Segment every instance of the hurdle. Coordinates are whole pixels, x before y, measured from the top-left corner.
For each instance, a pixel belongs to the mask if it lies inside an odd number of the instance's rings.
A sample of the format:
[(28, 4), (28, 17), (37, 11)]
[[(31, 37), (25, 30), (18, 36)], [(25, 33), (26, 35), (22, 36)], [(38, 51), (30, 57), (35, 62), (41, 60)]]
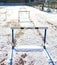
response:
[(14, 30), (17, 29), (44, 29), (45, 30), (44, 33), (44, 46), (43, 46), (45, 49), (46, 38), (46, 34), (48, 27), (11, 27), (12, 33), (12, 47), (14, 50)]
[(14, 44), (14, 30), (17, 29), (44, 29), (44, 38), (43, 36), (44, 40), (44, 43), (43, 50), (45, 50), (46, 54), (47, 52), (48, 58), (49, 58), (51, 62), (49, 62), (53, 64), (51, 65), (55, 65), (48, 51), (47, 50), (46, 45), (45, 47), (46, 41), (46, 36), (48, 27), (11, 27), (12, 33), (12, 52), (10, 61), (10, 65), (14, 64), (13, 63), (13, 54), (14, 50), (17, 52), (35, 52), (39, 51), (42, 52), (42, 49), (30, 49), (32, 48), (28, 49), (24, 48), (26, 49), (17, 49), (19, 50), (15, 49)]
[(38, 52), (38, 51), (42, 52), (44, 50), (42, 49), (38, 49), (40, 48), (34, 49), (36, 48), (30, 49), (32, 48), (28, 49), (26, 48), (24, 49), (17, 49), (19, 50), (15, 49), (14, 44), (14, 30), (17, 29), (44, 29), (45, 30), (44, 33), (44, 38), (43, 36), (44, 40), (44, 46), (43, 47), (45, 50), (46, 46), (45, 47), (46, 39), (46, 34), (48, 27), (11, 27), (12, 33), (12, 51), (11, 55), (10, 64), (11, 65), (13, 64), (13, 54), (14, 50), (18, 52)]
[[(24, 22), (22, 23), (27, 22), (32, 22), (30, 18), (30, 11), (28, 11), (25, 9), (24, 11), (20, 10), (22, 11), (18, 11), (18, 22)], [(23, 15), (23, 14), (27, 16), (25, 18)], [(23, 21), (23, 19), (24, 19), (24, 20)], [(26, 19), (27, 19), (27, 20), (26, 21)]]

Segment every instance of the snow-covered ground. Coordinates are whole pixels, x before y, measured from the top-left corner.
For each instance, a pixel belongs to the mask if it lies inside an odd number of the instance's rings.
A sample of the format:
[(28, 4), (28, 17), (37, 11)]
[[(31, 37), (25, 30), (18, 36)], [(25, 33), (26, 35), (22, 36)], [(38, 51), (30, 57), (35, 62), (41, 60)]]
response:
[[(32, 8), (34, 7), (26, 6), (0, 6), (0, 65), (10, 65), (11, 51), (12, 53), (11, 46), (12, 46), (11, 27), (16, 27), (20, 26), (18, 27), (22, 26), (29, 27), (29, 26), (34, 27), (36, 26), (41, 27), (48, 27), (47, 34), (47, 38), (46, 45), (49, 52), (52, 58), (55, 63), (55, 65), (57, 65), (57, 13), (53, 13), (53, 12), (48, 13), (43, 11), (41, 11), (38, 9)], [(44, 43), (43, 38), (44, 34), (44, 30), (41, 29), (37, 30), (32, 30), (28, 29), (30, 30), (15, 30), (15, 37), (14, 35), (15, 39), (15, 47), (16, 49), (19, 48), (20, 45), (24, 46), (22, 47), (26, 47), (28, 46), (28, 48), (33, 48), (34, 46), (34, 48), (38, 46), (38, 47), (40, 46), (42, 50), (43, 48), (42, 47)], [(13, 65), (53, 65), (48, 63), (50, 62), (50, 61), (45, 51), (43, 50), (40, 52), (41, 51), (35, 52), (18, 52), (14, 51), (13, 61)], [(29, 11), (27, 12), (21, 13), (18, 11)], [(29, 16), (28, 12), (29, 13), (30, 11), (30, 18)], [(23, 20), (25, 17), (25, 21)], [(27, 46), (25, 46), (26, 44)]]

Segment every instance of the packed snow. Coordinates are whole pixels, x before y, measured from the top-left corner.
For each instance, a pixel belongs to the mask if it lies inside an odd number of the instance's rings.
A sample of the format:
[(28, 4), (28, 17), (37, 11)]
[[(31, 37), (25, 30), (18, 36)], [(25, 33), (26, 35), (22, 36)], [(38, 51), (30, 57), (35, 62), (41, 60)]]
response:
[[(34, 26), (41, 27), (48, 27), (47, 33), (47, 37), (46, 44), (48, 50), (55, 64), (56, 65), (57, 65), (57, 13), (52, 12), (48, 13), (50, 12), (41, 11), (38, 9), (28, 6), (0, 6), (0, 65), (10, 65), (11, 54), (12, 52), (12, 39), (11, 35), (12, 37), (12, 32), (11, 27), (21, 27), (19, 26), (28, 27), (36, 27)], [(14, 41), (15, 39), (14, 43), (15, 49), (24, 48), (32, 48), (32, 49), (34, 48), (38, 48), (42, 49), (41, 53), (40, 51), (36, 52), (16, 52), (14, 49), (13, 60), (13, 65), (52, 65), (52, 63), (50, 63), (50, 60), (47, 55), (45, 51), (46, 50), (43, 50), (44, 41), (43, 40), (44, 34), (44, 30), (40, 29), (36, 30), (35, 29), (31, 30), (32, 29), (26, 30), (24, 30), (18, 29), (14, 30)], [(26, 12), (21, 12), (24, 11)]]

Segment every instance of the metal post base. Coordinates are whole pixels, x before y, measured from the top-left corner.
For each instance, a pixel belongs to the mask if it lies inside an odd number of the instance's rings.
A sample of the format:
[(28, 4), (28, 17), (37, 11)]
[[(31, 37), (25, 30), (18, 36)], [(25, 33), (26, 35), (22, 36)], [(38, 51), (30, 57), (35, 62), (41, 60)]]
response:
[(44, 49), (46, 49), (46, 46), (43, 46)]

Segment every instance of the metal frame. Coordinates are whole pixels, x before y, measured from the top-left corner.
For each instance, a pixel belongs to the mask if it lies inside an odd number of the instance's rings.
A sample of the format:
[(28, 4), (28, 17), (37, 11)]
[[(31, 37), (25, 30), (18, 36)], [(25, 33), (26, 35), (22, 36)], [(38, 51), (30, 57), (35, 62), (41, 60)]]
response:
[(13, 54), (14, 50), (18, 52), (21, 52), (19, 51), (24, 52), (36, 52), (40, 51), (40, 53), (43, 49), (25, 49), (27, 48), (23, 49), (20, 49), (18, 50), (14, 48), (14, 30), (17, 29), (44, 29), (45, 30), (44, 35), (44, 50), (45, 49), (46, 37), (46, 32), (48, 28), (49, 27), (13, 27), (11, 28), (12, 32), (12, 53), (11, 54), (10, 65), (14, 64), (13, 63)]
[(45, 30), (44, 35), (44, 47), (45, 49), (46, 38), (46, 34), (48, 27), (14, 27), (10, 28), (12, 29), (12, 47), (14, 50), (14, 30), (17, 29), (44, 29)]
[[(19, 11), (18, 14), (18, 23), (20, 21), (21, 23), (20, 18), (20, 12), (23, 12), (26, 13), (24, 12), (28, 13), (28, 18), (31, 22), (30, 17), (30, 11)], [(27, 22), (26, 20), (25, 22)]]
[(23, 49), (18, 49), (18, 50), (14, 48), (14, 30), (17, 29), (44, 29), (45, 30), (44, 33), (44, 46), (43, 47), (45, 51), (46, 52), (48, 57), (50, 61), (49, 63), (52, 63), (52, 65), (55, 65), (54, 62), (51, 57), (45, 45), (46, 41), (46, 35), (48, 27), (13, 27), (11, 28), (12, 32), (12, 52), (10, 61), (10, 65), (12, 65), (13, 61), (13, 52), (14, 50), (18, 52), (21, 52), (19, 51), (24, 52), (36, 52), (40, 50), (41, 53), (43, 51), (39, 49), (25, 49), (27, 48)]

